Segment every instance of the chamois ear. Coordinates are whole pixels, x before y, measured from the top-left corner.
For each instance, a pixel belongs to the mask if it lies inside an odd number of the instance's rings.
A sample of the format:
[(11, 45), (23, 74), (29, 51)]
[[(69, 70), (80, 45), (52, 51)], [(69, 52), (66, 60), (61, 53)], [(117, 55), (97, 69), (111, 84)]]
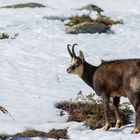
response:
[(83, 63), (85, 59), (84, 56), (83, 52), (80, 50), (79, 53), (79, 57), (82, 61)]

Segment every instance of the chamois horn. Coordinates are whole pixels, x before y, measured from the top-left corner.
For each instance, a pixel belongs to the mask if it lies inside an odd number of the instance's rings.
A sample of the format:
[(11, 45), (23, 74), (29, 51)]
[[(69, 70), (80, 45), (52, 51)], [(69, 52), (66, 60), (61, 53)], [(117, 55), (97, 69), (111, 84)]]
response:
[(69, 53), (72, 58), (73, 56), (73, 55), (69, 47), (72, 45), (68, 44), (67, 47)]
[(72, 49), (73, 56), (76, 57), (76, 55), (74, 49), (75, 46), (79, 44), (74, 43), (76, 44), (73, 44)]

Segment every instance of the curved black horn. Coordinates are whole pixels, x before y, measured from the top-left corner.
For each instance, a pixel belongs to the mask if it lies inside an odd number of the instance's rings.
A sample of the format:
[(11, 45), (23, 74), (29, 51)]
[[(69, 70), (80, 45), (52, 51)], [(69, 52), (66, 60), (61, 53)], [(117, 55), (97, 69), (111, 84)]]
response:
[(76, 55), (74, 49), (75, 46), (79, 44), (77, 44), (75, 43), (72, 47), (72, 52), (74, 57), (76, 57)]
[(72, 52), (71, 52), (69, 47), (72, 45), (68, 44), (67, 47), (69, 53), (72, 58), (73, 56)]

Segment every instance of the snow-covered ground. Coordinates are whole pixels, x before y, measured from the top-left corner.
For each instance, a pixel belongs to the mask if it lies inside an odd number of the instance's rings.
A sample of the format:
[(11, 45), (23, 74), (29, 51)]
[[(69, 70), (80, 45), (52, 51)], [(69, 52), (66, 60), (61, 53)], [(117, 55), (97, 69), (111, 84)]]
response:
[[(10, 112), (14, 119), (14, 121), (7, 115), (0, 113), (0, 133), (5, 133), (12, 134), (31, 128), (39, 130), (48, 131), (54, 128), (68, 128), (68, 133), (71, 140), (135, 140), (140, 140), (140, 134), (136, 135), (129, 134), (130, 133), (135, 124), (126, 125), (119, 129), (112, 128), (107, 133), (99, 129), (94, 131), (84, 127), (82, 123), (70, 122), (72, 123), (66, 123), (67, 115), (60, 117), (59, 112), (54, 106), (56, 102), (76, 97), (77, 94), (81, 89), (85, 95), (93, 92), (81, 79), (76, 76), (67, 74), (66, 71), (67, 66), (70, 60), (66, 47), (69, 42), (71, 44), (78, 43), (77, 52), (81, 49), (84, 53), (87, 61), (95, 65), (99, 65), (101, 60), (101, 59), (108, 60), (127, 58), (140, 58), (140, 0), (69, 0), (32, 0), (32, 1), (41, 3), (49, 7), (37, 9), (39, 8), (31, 9), (27, 8), (21, 9), (0, 9), (0, 33), (4, 32), (13, 35), (19, 32), (19, 36), (14, 40), (0, 40), (0, 105), (6, 108)], [(64, 23), (58, 20), (55, 20), (55, 17), (68, 17), (79, 13), (75, 9), (90, 3), (93, 3), (99, 6), (105, 10), (104, 14), (105, 14), (116, 19), (123, 19), (125, 25), (117, 25), (112, 27), (111, 29), (113, 33), (103, 34), (90, 34), (68, 35), (64, 33)], [(29, 2), (29, 0), (0, 0), (0, 6), (17, 3)]]

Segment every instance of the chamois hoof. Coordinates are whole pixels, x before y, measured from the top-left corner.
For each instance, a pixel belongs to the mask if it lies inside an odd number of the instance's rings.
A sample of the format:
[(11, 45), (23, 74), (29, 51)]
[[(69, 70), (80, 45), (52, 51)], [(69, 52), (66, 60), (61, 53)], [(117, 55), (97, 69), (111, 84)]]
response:
[(116, 123), (115, 127), (118, 128), (119, 128), (123, 125), (121, 124), (123, 123), (120, 122)]
[(106, 131), (109, 130), (110, 126), (109, 125), (106, 125), (100, 129)]
[(138, 128), (134, 128), (131, 133), (132, 134), (136, 134), (140, 133), (140, 129)]

